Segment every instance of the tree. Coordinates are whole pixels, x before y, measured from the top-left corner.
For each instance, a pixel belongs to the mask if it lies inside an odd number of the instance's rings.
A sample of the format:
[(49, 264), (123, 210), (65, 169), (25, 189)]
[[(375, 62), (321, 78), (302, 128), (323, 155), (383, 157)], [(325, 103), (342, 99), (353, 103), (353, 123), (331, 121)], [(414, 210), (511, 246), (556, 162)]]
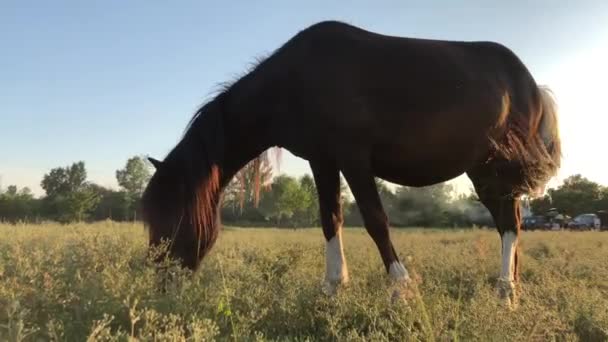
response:
[[(120, 195), (113, 195), (112, 199), (119, 201), (116, 205), (127, 205), (127, 212), (132, 213), (131, 217), (134, 221), (137, 217), (137, 213), (142, 195), (146, 185), (151, 177), (149, 162), (143, 157), (135, 156), (128, 159), (124, 168), (117, 170), (115, 174), (119, 186), (124, 189), (124, 194)], [(126, 203), (121, 201), (126, 200)], [(105, 205), (110, 204), (106, 202)]]
[(224, 192), (224, 196), (223, 200), (225, 204), (239, 209), (241, 215), (246, 207), (257, 208), (260, 200), (262, 191), (266, 192), (270, 189), (270, 185), (272, 181), (272, 169), (267, 151), (259, 157), (250, 162), (241, 169), (233, 178)]
[(551, 197), (547, 195), (545, 195), (545, 196), (531, 200), (530, 203), (531, 209), (534, 215), (544, 215), (552, 208)]
[(398, 213), (394, 219), (398, 225), (417, 226), (444, 226), (448, 225), (448, 209), (453, 187), (447, 183), (441, 183), (424, 187), (399, 187), (396, 194), (397, 200), (397, 204), (396, 209)]
[(7, 188), (6, 193), (7, 195), (12, 196), (16, 195), (17, 193), (17, 189), (18, 189), (16, 185), (9, 185)]
[(53, 197), (59, 195), (65, 195), (79, 191), (85, 186), (87, 174), (83, 160), (75, 163), (70, 166), (62, 168), (60, 167), (52, 169), (49, 173), (44, 175), (41, 185), (48, 196)]
[(140, 198), (151, 176), (149, 165), (145, 158), (139, 156), (135, 156), (128, 159), (124, 168), (116, 171), (116, 178), (119, 185), (130, 195), (135, 198)]
[(35, 219), (38, 215), (39, 201), (33, 197), (30, 190), (26, 187), (19, 190), (17, 186), (13, 185), (7, 187), (6, 192), (0, 194), (0, 221), (16, 222), (21, 220), (24, 221), (30, 221)]
[(579, 174), (576, 174), (565, 179), (562, 185), (555, 189), (549, 189), (548, 193), (552, 200), (553, 206), (562, 212), (572, 216), (575, 216), (583, 213), (590, 212), (601, 209), (597, 207), (599, 203), (602, 190), (601, 186), (597, 183), (593, 182)]
[(303, 199), (300, 210), (296, 211), (296, 221), (300, 224), (310, 226), (316, 225), (320, 223), (319, 217), (320, 215), (320, 211), (317, 190), (314, 178), (307, 174), (300, 178), (299, 182), (299, 186)]
[(99, 199), (99, 201), (91, 214), (91, 218), (95, 220), (101, 220), (110, 219), (116, 221), (126, 221), (132, 219), (132, 200), (126, 191), (114, 191), (95, 184), (90, 184), (90, 189), (96, 194)]
[(600, 194), (600, 198), (597, 204), (596, 209), (601, 210), (608, 211), (608, 187), (603, 187), (601, 190)]
[(260, 203), (260, 210), (268, 218), (275, 220), (276, 224), (280, 225), (282, 220), (291, 218), (299, 211), (304, 211), (310, 204), (305, 192), (303, 192), (295, 178), (286, 175), (282, 175), (275, 178), (271, 190), (262, 199)]
[(71, 222), (75, 221), (79, 222), (87, 219), (100, 201), (100, 196), (90, 187), (87, 187), (71, 193), (64, 198), (65, 210), (61, 216), (63, 222)]
[(396, 213), (397, 205), (397, 197), (395, 193), (387, 186), (385, 181), (384, 181), (379, 178), (375, 178), (376, 187), (384, 209), (388, 217), (390, 218), (397, 215)]
[(49, 173), (44, 175), (41, 185), (47, 194), (43, 202), (45, 210), (48, 216), (62, 222), (80, 221), (86, 219), (93, 210), (99, 201), (99, 197), (86, 181), (87, 175), (85, 165), (82, 160), (67, 167), (61, 168), (61, 167), (52, 169)]
[(270, 162), (270, 150), (267, 150), (255, 159), (246, 164), (232, 179), (225, 188), (221, 197), (221, 207), (222, 219), (228, 221), (237, 221), (241, 224), (244, 222), (265, 222), (264, 216), (258, 208), (260, 200), (270, 189), (273, 168)]

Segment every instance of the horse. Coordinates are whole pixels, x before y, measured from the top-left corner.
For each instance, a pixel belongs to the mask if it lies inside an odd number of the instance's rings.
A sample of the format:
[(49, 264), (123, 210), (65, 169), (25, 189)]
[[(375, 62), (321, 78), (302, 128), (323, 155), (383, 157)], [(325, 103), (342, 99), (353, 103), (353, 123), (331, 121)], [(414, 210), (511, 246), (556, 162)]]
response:
[(181, 265), (195, 271), (216, 241), (220, 227), (219, 213), (220, 197), (227, 184), (241, 168), (271, 148), (285, 149), (309, 163), (317, 189), (321, 224), (326, 243), (324, 288), (331, 293), (350, 280), (342, 242), (343, 217), (340, 199), (340, 172), (344, 177), (358, 205), (366, 230), (377, 247), (390, 283), (408, 285), (411, 280), (407, 269), (399, 258), (391, 239), (388, 218), (381, 203), (375, 181), (376, 177), (399, 185), (421, 187), (447, 181), (465, 174), (469, 177), (480, 200), (491, 213), (501, 239), (501, 266), (496, 285), (499, 296), (510, 304), (515, 302), (520, 265), (518, 244), (521, 221), (519, 202), (523, 196), (541, 192), (560, 167), (561, 151), (556, 100), (550, 88), (537, 84), (525, 65), (509, 48), (492, 41), (453, 41), (390, 36), (338, 21), (322, 21), (303, 28), (237, 80), (225, 86), (195, 112), (180, 140), (162, 161), (149, 157), (156, 169), (145, 190), (142, 199), (144, 222), (149, 231), (149, 246), (155, 246), (169, 240), (167, 255), (180, 260)]

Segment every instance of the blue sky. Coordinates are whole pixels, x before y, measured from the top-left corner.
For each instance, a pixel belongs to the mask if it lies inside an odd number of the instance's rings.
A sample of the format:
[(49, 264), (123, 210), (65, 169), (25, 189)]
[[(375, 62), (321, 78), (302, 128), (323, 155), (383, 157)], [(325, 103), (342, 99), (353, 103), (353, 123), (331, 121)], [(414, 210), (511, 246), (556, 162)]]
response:
[[(41, 195), (40, 180), (49, 169), (84, 159), (91, 180), (105, 186), (116, 187), (114, 173), (132, 155), (148, 154), (162, 158), (178, 140), (194, 110), (215, 90), (217, 84), (241, 74), (255, 58), (271, 52), (299, 30), (319, 20), (337, 19), (385, 34), (459, 40), (494, 40), (507, 45), (517, 53), (528, 66), (539, 83), (546, 83), (554, 89), (560, 103), (565, 161), (560, 177), (577, 172), (608, 185), (605, 134), (608, 124), (608, 114), (605, 108), (608, 50), (608, 2), (518, 1), (490, 4), (486, 1), (426, 1), (417, 3), (409, 1), (304, 1), (290, 4), (286, 1), (243, 1), (221, 2), (185, 1), (4, 1), (0, 1), (0, 173), (3, 187), (12, 184), (29, 187)], [(280, 171), (296, 175), (309, 172), (307, 163), (286, 153)], [(457, 182), (466, 189), (466, 180)]]

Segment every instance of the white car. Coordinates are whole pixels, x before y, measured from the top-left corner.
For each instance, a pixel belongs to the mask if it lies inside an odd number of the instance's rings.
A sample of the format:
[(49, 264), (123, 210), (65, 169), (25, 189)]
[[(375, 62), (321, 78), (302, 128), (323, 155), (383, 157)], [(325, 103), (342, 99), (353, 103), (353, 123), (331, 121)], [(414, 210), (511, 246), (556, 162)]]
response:
[(568, 224), (568, 228), (581, 229), (600, 229), (601, 225), (600, 218), (595, 214), (582, 214), (577, 216)]

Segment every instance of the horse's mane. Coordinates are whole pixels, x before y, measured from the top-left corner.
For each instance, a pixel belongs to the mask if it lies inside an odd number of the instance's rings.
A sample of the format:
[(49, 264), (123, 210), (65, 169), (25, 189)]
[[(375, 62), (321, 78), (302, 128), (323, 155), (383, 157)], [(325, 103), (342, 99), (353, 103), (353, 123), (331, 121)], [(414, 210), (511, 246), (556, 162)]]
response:
[(198, 108), (193, 115), (186, 126), (184, 133), (185, 134), (189, 131), (195, 121), (204, 114), (206, 105), (213, 101), (221, 101), (220, 98), (226, 96), (234, 86), (236, 84), (247, 75), (251, 74), (257, 68), (264, 62), (265, 62), (270, 55), (262, 55), (254, 57), (253, 61), (249, 63), (249, 65), (243, 72), (236, 74), (229, 80), (216, 83), (210, 92), (206, 96), (209, 100), (204, 101)]
[[(243, 72), (235, 75), (229, 80), (216, 83), (214, 88), (207, 96), (212, 99), (204, 103), (197, 109), (187, 125), (184, 135), (188, 133), (192, 128), (201, 118), (205, 113), (205, 109), (208, 103), (214, 101), (218, 102), (220, 107), (223, 99), (227, 97), (230, 91), (242, 80), (253, 73), (257, 69), (280, 49), (278, 49), (272, 53), (255, 56), (253, 60)], [(270, 154), (274, 155), (274, 161), (276, 169), (280, 170), (282, 155), (282, 149), (274, 146), (249, 162), (257, 165), (254, 180), (254, 200), (257, 204), (259, 200), (261, 189), (261, 173), (259, 169), (264, 161), (271, 163)]]

